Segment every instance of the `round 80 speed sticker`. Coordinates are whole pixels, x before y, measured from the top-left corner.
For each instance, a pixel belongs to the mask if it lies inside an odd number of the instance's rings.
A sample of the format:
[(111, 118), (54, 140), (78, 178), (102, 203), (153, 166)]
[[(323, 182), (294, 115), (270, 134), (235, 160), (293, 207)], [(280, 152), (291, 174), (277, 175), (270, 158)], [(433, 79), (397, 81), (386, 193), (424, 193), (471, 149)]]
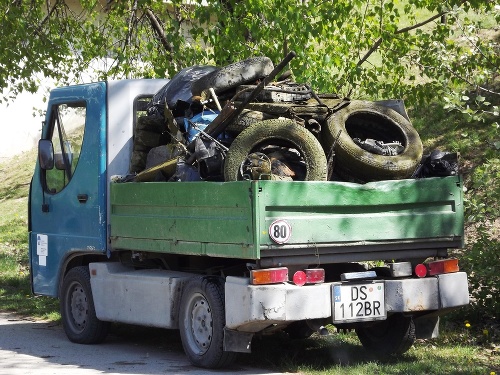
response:
[(282, 244), (286, 243), (290, 239), (292, 230), (291, 225), (286, 221), (282, 219), (278, 219), (271, 224), (269, 228), (269, 235), (272, 240), (278, 244)]

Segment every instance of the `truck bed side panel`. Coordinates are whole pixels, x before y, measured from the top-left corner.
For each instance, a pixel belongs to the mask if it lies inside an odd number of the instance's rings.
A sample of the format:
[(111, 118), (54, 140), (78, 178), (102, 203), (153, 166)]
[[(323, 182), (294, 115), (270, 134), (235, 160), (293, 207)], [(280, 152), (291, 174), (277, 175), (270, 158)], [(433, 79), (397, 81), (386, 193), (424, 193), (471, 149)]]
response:
[[(308, 182), (244, 181), (224, 183), (205, 182), (195, 183), (141, 183), (111, 184), (111, 244), (114, 249), (127, 249), (184, 254), (205, 255), (251, 259), (309, 254), (313, 251), (322, 252), (365, 252), (377, 246), (395, 250), (456, 247), (461, 246), (463, 237), (463, 209), (461, 179), (456, 177), (415, 180), (383, 181), (363, 185), (340, 182)], [(268, 231), (272, 221), (284, 218), (290, 225), (293, 233), (285, 244), (277, 244), (271, 240)]]
[[(280, 186), (278, 190), (265, 182), (261, 182), (262, 191), (258, 209), (258, 213), (263, 216), (263, 228), (268, 227), (277, 218), (285, 218), (291, 224), (293, 231), (289, 243), (297, 244), (314, 243), (341, 243), (362, 241), (405, 240), (429, 238), (461, 237), (463, 233), (462, 201), (458, 178), (434, 178), (433, 179), (417, 180), (384, 181), (366, 184), (337, 183), (333, 184), (312, 182), (304, 183), (298, 182)], [(273, 245), (268, 234), (261, 231), (261, 244)]]
[(258, 248), (254, 242), (255, 236), (249, 182), (219, 183), (202, 182), (192, 183), (132, 183), (111, 185), (111, 243), (113, 248), (184, 254), (235, 257), (254, 259), (258, 256)]

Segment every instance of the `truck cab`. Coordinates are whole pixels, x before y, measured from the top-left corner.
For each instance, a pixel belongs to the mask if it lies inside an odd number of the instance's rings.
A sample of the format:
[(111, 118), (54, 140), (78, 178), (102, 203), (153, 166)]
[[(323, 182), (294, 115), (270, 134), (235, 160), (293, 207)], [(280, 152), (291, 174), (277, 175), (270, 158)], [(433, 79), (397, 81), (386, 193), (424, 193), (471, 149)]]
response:
[(29, 203), (30, 255), (33, 279), (33, 290), (36, 294), (57, 296), (62, 262), (66, 264), (77, 258), (107, 257), (109, 239), (108, 210), (109, 185), (112, 175), (126, 174), (128, 170), (133, 136), (133, 126), (121, 126), (125, 123), (134, 124), (139, 114), (145, 110), (145, 105), (156, 91), (165, 84), (167, 80), (132, 80), (126, 81), (104, 82), (57, 88), (51, 92), (39, 147), (39, 158), (30, 191)]

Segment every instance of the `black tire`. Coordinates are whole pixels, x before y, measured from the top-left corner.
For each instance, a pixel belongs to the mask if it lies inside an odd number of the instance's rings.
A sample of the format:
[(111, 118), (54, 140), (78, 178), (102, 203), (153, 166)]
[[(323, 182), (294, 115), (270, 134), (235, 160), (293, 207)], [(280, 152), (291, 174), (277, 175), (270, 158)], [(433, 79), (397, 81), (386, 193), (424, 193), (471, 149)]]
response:
[[(339, 133), (340, 135), (335, 145), (335, 170), (340, 176), (362, 182), (390, 179), (402, 179), (410, 177), (418, 165), (422, 157), (423, 147), (419, 135), (408, 120), (392, 109), (369, 102), (359, 101), (352, 101), (345, 107), (331, 115), (327, 121), (327, 126), (322, 135), (325, 152), (329, 153)], [(398, 140), (404, 147), (403, 153), (393, 156), (388, 156), (375, 154), (363, 149), (354, 143), (353, 138), (363, 139), (370, 138), (388, 143)]]
[(252, 124), (257, 122), (266, 120), (276, 118), (275, 116), (259, 111), (247, 110), (243, 110), (243, 112), (239, 115), (237, 119), (229, 124), (225, 130), (225, 132), (229, 133), (233, 135), (237, 135), (240, 133)]
[(304, 172), (296, 179), (310, 181), (325, 181), (327, 177), (327, 164), (326, 157), (318, 140), (305, 128), (288, 119), (272, 119), (251, 124), (251, 125), (240, 133), (231, 144), (225, 161), (224, 174), (226, 181), (232, 181), (241, 180), (240, 167), (250, 153), (261, 152), (263, 147), (271, 145), (279, 146), (296, 150), (303, 161), (303, 166)]
[(200, 96), (202, 92), (212, 87), (217, 94), (218, 94), (246, 83), (250, 83), (265, 77), (271, 73), (274, 68), (272, 61), (267, 57), (261, 56), (263, 57), (254, 57), (225, 66), (218, 70), (204, 76), (193, 82), (191, 86), (191, 91), (194, 96)]
[(201, 277), (190, 279), (184, 287), (180, 303), (179, 326), (181, 339), (184, 350), (190, 361), (196, 366), (213, 369), (229, 366), (236, 357), (236, 353), (224, 351), (223, 344), (225, 321), (225, 304), (223, 279), (216, 277)]
[(288, 335), (290, 338), (294, 340), (305, 339), (309, 338), (315, 331), (314, 330), (310, 328), (306, 321), (296, 321), (287, 326), (284, 330)]
[(401, 314), (395, 314), (388, 317), (387, 320), (375, 323), (356, 329), (357, 336), (365, 349), (379, 356), (383, 357), (400, 355), (409, 350), (415, 341), (416, 337), (414, 323), (411, 317), (406, 317)]
[(134, 149), (140, 149), (140, 146), (146, 147), (150, 149), (156, 147), (160, 145), (160, 141), (161, 133), (157, 133), (152, 131), (144, 130), (137, 130), (134, 136)]
[(109, 326), (109, 322), (103, 322), (96, 317), (93, 297), (91, 289), (89, 269), (85, 266), (79, 266), (71, 269), (64, 278), (60, 295), (60, 307), (63, 326), (65, 332), (70, 341), (81, 344), (94, 344), (102, 342), (105, 338), (107, 334)]
[(144, 170), (145, 168), (147, 159), (148, 151), (146, 151), (134, 150), (131, 157), (130, 166), (130, 173), (138, 173)]

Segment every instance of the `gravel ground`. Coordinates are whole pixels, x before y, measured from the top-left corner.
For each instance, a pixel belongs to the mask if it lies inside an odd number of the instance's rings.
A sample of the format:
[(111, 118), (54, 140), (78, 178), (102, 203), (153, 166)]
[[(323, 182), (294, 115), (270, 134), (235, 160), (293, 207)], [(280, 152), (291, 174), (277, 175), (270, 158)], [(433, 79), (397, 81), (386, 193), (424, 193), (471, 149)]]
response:
[[(216, 371), (211, 371), (200, 369), (191, 365), (184, 354), (174, 333), (164, 333), (174, 337), (172, 345), (162, 336), (150, 329), (145, 331), (132, 327), (122, 327), (121, 330), (126, 332), (112, 332), (103, 344), (95, 345), (82, 345), (71, 343), (66, 337), (60, 324), (26, 320), (15, 315), (0, 312), (0, 375), (26, 375), (30, 374), (43, 375), (66, 375), (70, 373), (74, 375), (106, 374), (110, 375), (121, 374), (180, 374), (201, 375), (212, 374)], [(280, 375), (263, 370), (240, 366), (236, 363), (232, 368), (224, 370), (218, 370), (216, 373), (250, 375)], [(141, 332), (146, 332), (145, 336), (153, 337), (142, 337)]]

